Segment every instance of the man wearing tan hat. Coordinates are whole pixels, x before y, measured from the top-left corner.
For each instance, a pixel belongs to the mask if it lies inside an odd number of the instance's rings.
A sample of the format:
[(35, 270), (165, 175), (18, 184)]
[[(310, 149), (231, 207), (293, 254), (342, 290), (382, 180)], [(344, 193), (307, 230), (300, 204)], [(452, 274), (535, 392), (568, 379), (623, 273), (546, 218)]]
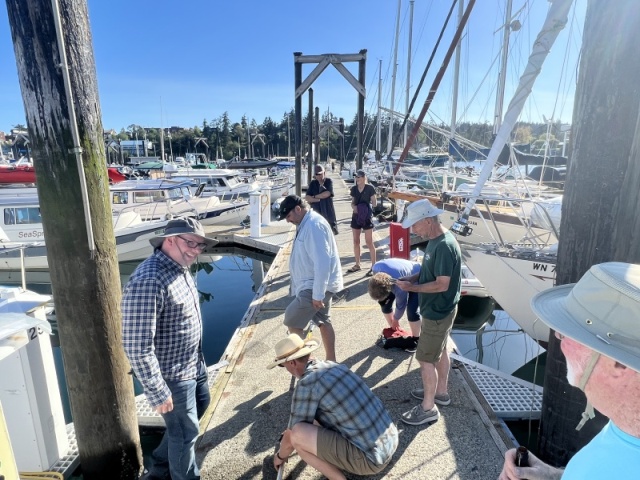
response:
[(438, 405), (445, 406), (451, 402), (448, 392), (448, 379), (450, 364), (447, 341), (455, 319), (460, 294), (461, 278), (461, 252), (455, 236), (441, 224), (439, 217), (444, 211), (432, 205), (430, 201), (425, 199), (411, 203), (407, 208), (407, 215), (402, 224), (403, 228), (411, 228), (414, 233), (429, 240), (419, 274), (397, 281), (396, 285), (404, 291), (419, 293), (420, 314), (422, 318), (421, 331), (416, 352), (416, 358), (419, 363), (423, 388), (414, 389), (410, 394), (422, 402), (401, 415), (402, 422), (412, 425), (420, 425), (437, 421), (440, 415)]
[(326, 171), (322, 165), (315, 165), (314, 170), (315, 178), (309, 183), (305, 198), (313, 210), (318, 213), (327, 220), (334, 234), (337, 235), (338, 233), (336, 216), (333, 201), (334, 194), (332, 180), (326, 176)]
[(274, 467), (279, 470), (295, 450), (303, 461), (319, 471), (329, 479), (346, 479), (343, 471), (366, 476), (374, 475), (385, 469), (398, 445), (398, 431), (379, 398), (375, 396), (361, 378), (343, 365), (334, 362), (314, 360), (309, 355), (320, 346), (315, 339), (302, 340), (298, 335), (292, 334), (275, 345), (275, 359), (267, 368), (283, 367), (298, 380), (292, 398), (291, 412), (287, 430), (283, 434), (279, 449), (274, 458)]
[(507, 451), (500, 480), (530, 479), (535, 480), (553, 479), (574, 480), (603, 479), (635, 479), (640, 477), (640, 265), (612, 262), (592, 266), (576, 284), (562, 285), (537, 294), (530, 303), (537, 316), (554, 330), (566, 359), (568, 382), (585, 392), (588, 404), (578, 429), (593, 415), (593, 407), (611, 420), (584, 448), (574, 455), (564, 470), (551, 467), (529, 453), (529, 467), (515, 467), (515, 449)]
[(143, 478), (147, 480), (192, 480), (201, 478), (195, 460), (194, 446), (199, 432), (199, 418), (205, 411), (210, 401), (206, 369), (202, 352), (202, 322), (198, 292), (189, 269), (204, 248), (216, 245), (216, 241), (206, 237), (201, 224), (192, 217), (170, 219), (163, 233), (149, 240), (154, 249), (153, 254), (138, 266), (125, 286), (122, 301), (124, 350), (150, 404), (164, 418), (166, 430), (162, 441), (153, 453), (153, 464)]

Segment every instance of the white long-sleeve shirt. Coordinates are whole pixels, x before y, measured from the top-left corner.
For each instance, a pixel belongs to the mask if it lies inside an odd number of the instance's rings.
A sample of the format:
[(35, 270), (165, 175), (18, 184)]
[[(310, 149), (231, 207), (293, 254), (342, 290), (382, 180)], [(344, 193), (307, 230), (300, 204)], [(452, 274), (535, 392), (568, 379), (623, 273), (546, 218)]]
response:
[(323, 300), (327, 291), (336, 293), (344, 289), (340, 260), (334, 236), (329, 225), (325, 219), (314, 211), (308, 211), (298, 226), (290, 259), (291, 291), (293, 295), (297, 295), (300, 291), (311, 289), (313, 300)]

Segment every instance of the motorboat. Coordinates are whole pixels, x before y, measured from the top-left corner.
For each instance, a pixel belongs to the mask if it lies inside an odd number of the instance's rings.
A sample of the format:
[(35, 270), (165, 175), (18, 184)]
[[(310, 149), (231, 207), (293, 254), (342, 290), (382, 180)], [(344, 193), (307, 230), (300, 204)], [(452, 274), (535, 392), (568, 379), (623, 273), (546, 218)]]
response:
[(149, 179), (145, 180), (126, 180), (110, 187), (110, 198), (112, 206), (114, 212), (133, 211), (139, 214), (143, 220), (152, 220), (167, 219), (177, 216), (188, 216), (196, 218), (204, 225), (238, 225), (248, 216), (249, 204), (247, 200), (239, 197), (228, 200), (222, 200), (216, 196), (194, 196), (191, 189), (192, 182), (188, 180), (158, 179)]
[[(20, 197), (12, 199), (0, 197), (0, 209), (3, 213), (0, 217), (0, 270), (19, 270), (23, 267), (28, 270), (44, 270), (48, 269), (47, 253), (38, 199), (34, 197)], [(138, 213), (131, 211), (115, 212), (113, 219), (113, 226), (119, 262), (142, 258), (149, 255), (153, 250), (148, 240), (163, 230), (167, 223), (168, 219), (161, 219), (150, 221), (143, 221)]]
[(248, 198), (251, 193), (260, 191), (260, 185), (255, 179), (251, 181), (244, 181), (237, 171), (224, 169), (206, 170), (188, 170), (180, 169), (174, 172), (167, 172), (172, 180), (177, 181), (188, 182), (199, 192), (199, 196), (203, 197), (216, 196), (222, 199), (231, 199), (241, 197)]

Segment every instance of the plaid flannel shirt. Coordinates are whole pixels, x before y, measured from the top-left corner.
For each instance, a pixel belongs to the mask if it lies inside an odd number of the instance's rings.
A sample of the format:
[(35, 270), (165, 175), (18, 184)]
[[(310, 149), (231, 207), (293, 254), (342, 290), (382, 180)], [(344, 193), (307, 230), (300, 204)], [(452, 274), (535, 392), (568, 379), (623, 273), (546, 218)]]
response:
[(292, 400), (289, 428), (300, 422), (311, 423), (316, 420), (325, 428), (336, 431), (362, 451), (374, 464), (381, 465), (390, 459), (398, 446), (398, 432), (389, 415), (379, 398), (367, 386), (362, 379), (343, 365), (332, 362), (312, 360), (308, 363), (304, 373), (297, 383)]
[(155, 407), (165, 402), (172, 395), (164, 380), (184, 380), (196, 378), (198, 362), (201, 355), (202, 324), (198, 293), (192, 276), (188, 268), (180, 265), (156, 248), (152, 255), (139, 265), (131, 276), (124, 290), (122, 302), (123, 326), (123, 341), (124, 349), (135, 374), (141, 383), (151, 406)]

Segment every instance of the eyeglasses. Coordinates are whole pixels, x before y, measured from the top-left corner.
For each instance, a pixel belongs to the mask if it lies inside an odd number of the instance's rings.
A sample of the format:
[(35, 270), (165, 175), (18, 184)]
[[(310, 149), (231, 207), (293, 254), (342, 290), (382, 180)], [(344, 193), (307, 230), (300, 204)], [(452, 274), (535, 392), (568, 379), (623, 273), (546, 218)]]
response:
[(198, 242), (190, 240), (178, 235), (177, 237), (183, 240), (189, 248), (196, 248), (202, 250), (206, 248), (207, 244), (203, 242)]

